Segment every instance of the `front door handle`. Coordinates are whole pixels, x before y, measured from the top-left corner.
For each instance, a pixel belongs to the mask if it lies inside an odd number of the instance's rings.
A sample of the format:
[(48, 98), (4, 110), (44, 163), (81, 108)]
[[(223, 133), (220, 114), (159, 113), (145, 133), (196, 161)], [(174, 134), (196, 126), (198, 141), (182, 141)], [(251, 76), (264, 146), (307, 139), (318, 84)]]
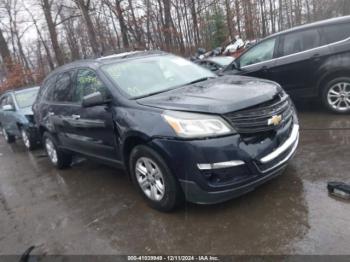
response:
[(56, 114), (53, 112), (48, 112), (48, 116), (54, 116)]
[(320, 54), (316, 53), (318, 54), (313, 54), (315, 55), (311, 56), (311, 60), (312, 59), (315, 61), (319, 61), (321, 58)]
[(261, 69), (262, 72), (267, 73), (269, 70), (270, 69), (266, 66), (263, 66)]
[(77, 115), (73, 114), (72, 117), (75, 121), (76, 120), (80, 119), (80, 115)]

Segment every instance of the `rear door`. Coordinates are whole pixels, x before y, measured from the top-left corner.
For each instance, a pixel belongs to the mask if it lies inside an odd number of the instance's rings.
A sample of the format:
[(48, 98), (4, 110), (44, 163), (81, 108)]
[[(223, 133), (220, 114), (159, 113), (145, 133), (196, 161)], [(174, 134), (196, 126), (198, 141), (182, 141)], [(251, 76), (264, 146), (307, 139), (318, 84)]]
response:
[(83, 97), (96, 92), (100, 92), (103, 96), (106, 99), (110, 97), (109, 91), (99, 78), (94, 70), (86, 68), (77, 69), (76, 82), (73, 94), (73, 103), (77, 106), (75, 112), (71, 115), (70, 126), (66, 125), (66, 133), (71, 141), (71, 146), (74, 151), (81, 152), (88, 155), (108, 160), (116, 158), (115, 139), (112, 111), (111, 107), (107, 105), (101, 105), (87, 108), (81, 107)]
[(277, 82), (291, 95), (307, 97), (315, 95), (317, 92), (317, 88), (315, 84), (315, 79), (317, 79), (317, 70), (330, 53), (329, 47), (322, 44), (320, 32), (319, 32), (318, 28), (312, 28), (307, 30), (292, 32), (281, 36), (279, 48), (279, 57), (276, 61), (275, 67), (272, 71), (273, 78)]
[(52, 134), (56, 136), (59, 141), (60, 145), (64, 147), (70, 147), (72, 141), (69, 137), (66, 132), (72, 124), (72, 117), (75, 113), (79, 107), (72, 102), (73, 86), (75, 73), (74, 69), (66, 72), (59, 73), (52, 83), (52, 87), (48, 89), (45, 95), (43, 109), (44, 115), (42, 116), (46, 126)]
[(238, 74), (256, 77), (273, 80), (273, 76), (270, 71), (273, 70), (275, 66), (275, 62), (274, 58), (276, 53), (279, 37), (274, 37), (265, 40), (250, 49), (246, 52), (241, 55), (237, 60), (236, 58), (236, 64), (238, 64), (240, 70)]

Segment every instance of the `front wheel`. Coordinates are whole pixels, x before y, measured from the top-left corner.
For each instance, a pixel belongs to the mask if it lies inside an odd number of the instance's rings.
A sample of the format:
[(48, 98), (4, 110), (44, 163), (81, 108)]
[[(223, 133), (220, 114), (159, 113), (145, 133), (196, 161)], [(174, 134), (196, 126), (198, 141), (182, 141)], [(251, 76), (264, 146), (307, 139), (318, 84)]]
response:
[(134, 183), (150, 206), (160, 211), (166, 212), (170, 211), (183, 202), (184, 196), (178, 181), (172, 174), (166, 163), (160, 155), (148, 146), (139, 145), (132, 150), (130, 157), (130, 164), (129, 162), (131, 176)]
[(21, 133), (22, 139), (24, 144), (27, 149), (27, 150), (31, 151), (35, 149), (36, 147), (36, 142), (33, 138), (29, 131), (28, 131), (24, 128), (21, 129)]
[(350, 112), (350, 78), (346, 77), (339, 77), (328, 82), (325, 86), (323, 91), (322, 98), (324, 104), (327, 108), (336, 113), (344, 114)]
[(72, 155), (64, 151), (58, 147), (56, 142), (54, 138), (47, 132), (46, 132), (43, 137), (43, 142), (48, 156), (52, 164), (58, 168), (58, 169), (62, 169), (66, 168), (70, 166), (72, 161)]

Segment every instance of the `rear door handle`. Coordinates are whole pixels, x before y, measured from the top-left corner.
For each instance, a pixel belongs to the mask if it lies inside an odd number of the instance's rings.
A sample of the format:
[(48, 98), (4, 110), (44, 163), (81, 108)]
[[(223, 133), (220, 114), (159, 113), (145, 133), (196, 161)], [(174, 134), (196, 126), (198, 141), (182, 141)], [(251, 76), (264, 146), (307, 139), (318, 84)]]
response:
[(48, 112), (48, 116), (54, 116), (56, 114), (53, 112)]
[(76, 120), (80, 119), (80, 115), (77, 115), (73, 114), (72, 117), (75, 121)]

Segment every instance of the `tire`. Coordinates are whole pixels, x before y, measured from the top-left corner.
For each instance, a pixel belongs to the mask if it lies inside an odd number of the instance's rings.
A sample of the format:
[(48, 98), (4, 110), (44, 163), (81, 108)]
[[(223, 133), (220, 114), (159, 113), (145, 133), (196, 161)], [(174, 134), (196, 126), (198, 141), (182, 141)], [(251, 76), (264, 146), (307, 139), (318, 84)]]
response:
[(33, 135), (28, 131), (24, 128), (21, 128), (20, 130), (23, 142), (27, 150), (31, 151), (37, 148), (37, 143), (36, 139), (34, 139)]
[(133, 182), (150, 206), (158, 211), (167, 212), (171, 211), (184, 202), (184, 195), (177, 179), (173, 175), (162, 157), (154, 150), (147, 146), (139, 145), (132, 150), (129, 160), (129, 165), (131, 178)]
[(61, 169), (67, 168), (71, 166), (72, 160), (72, 154), (66, 152), (59, 148), (55, 139), (47, 132), (45, 132), (43, 136), (43, 144), (47, 153), (48, 156), (51, 162), (56, 168)]
[(341, 114), (345, 114), (350, 113), (350, 77), (338, 77), (326, 83), (323, 89), (322, 96), (322, 101), (325, 107), (329, 110), (335, 113)]
[(2, 128), (2, 133), (4, 137), (6, 142), (9, 144), (11, 144), (15, 142), (16, 140), (15, 136), (12, 135), (7, 132), (5, 128)]

